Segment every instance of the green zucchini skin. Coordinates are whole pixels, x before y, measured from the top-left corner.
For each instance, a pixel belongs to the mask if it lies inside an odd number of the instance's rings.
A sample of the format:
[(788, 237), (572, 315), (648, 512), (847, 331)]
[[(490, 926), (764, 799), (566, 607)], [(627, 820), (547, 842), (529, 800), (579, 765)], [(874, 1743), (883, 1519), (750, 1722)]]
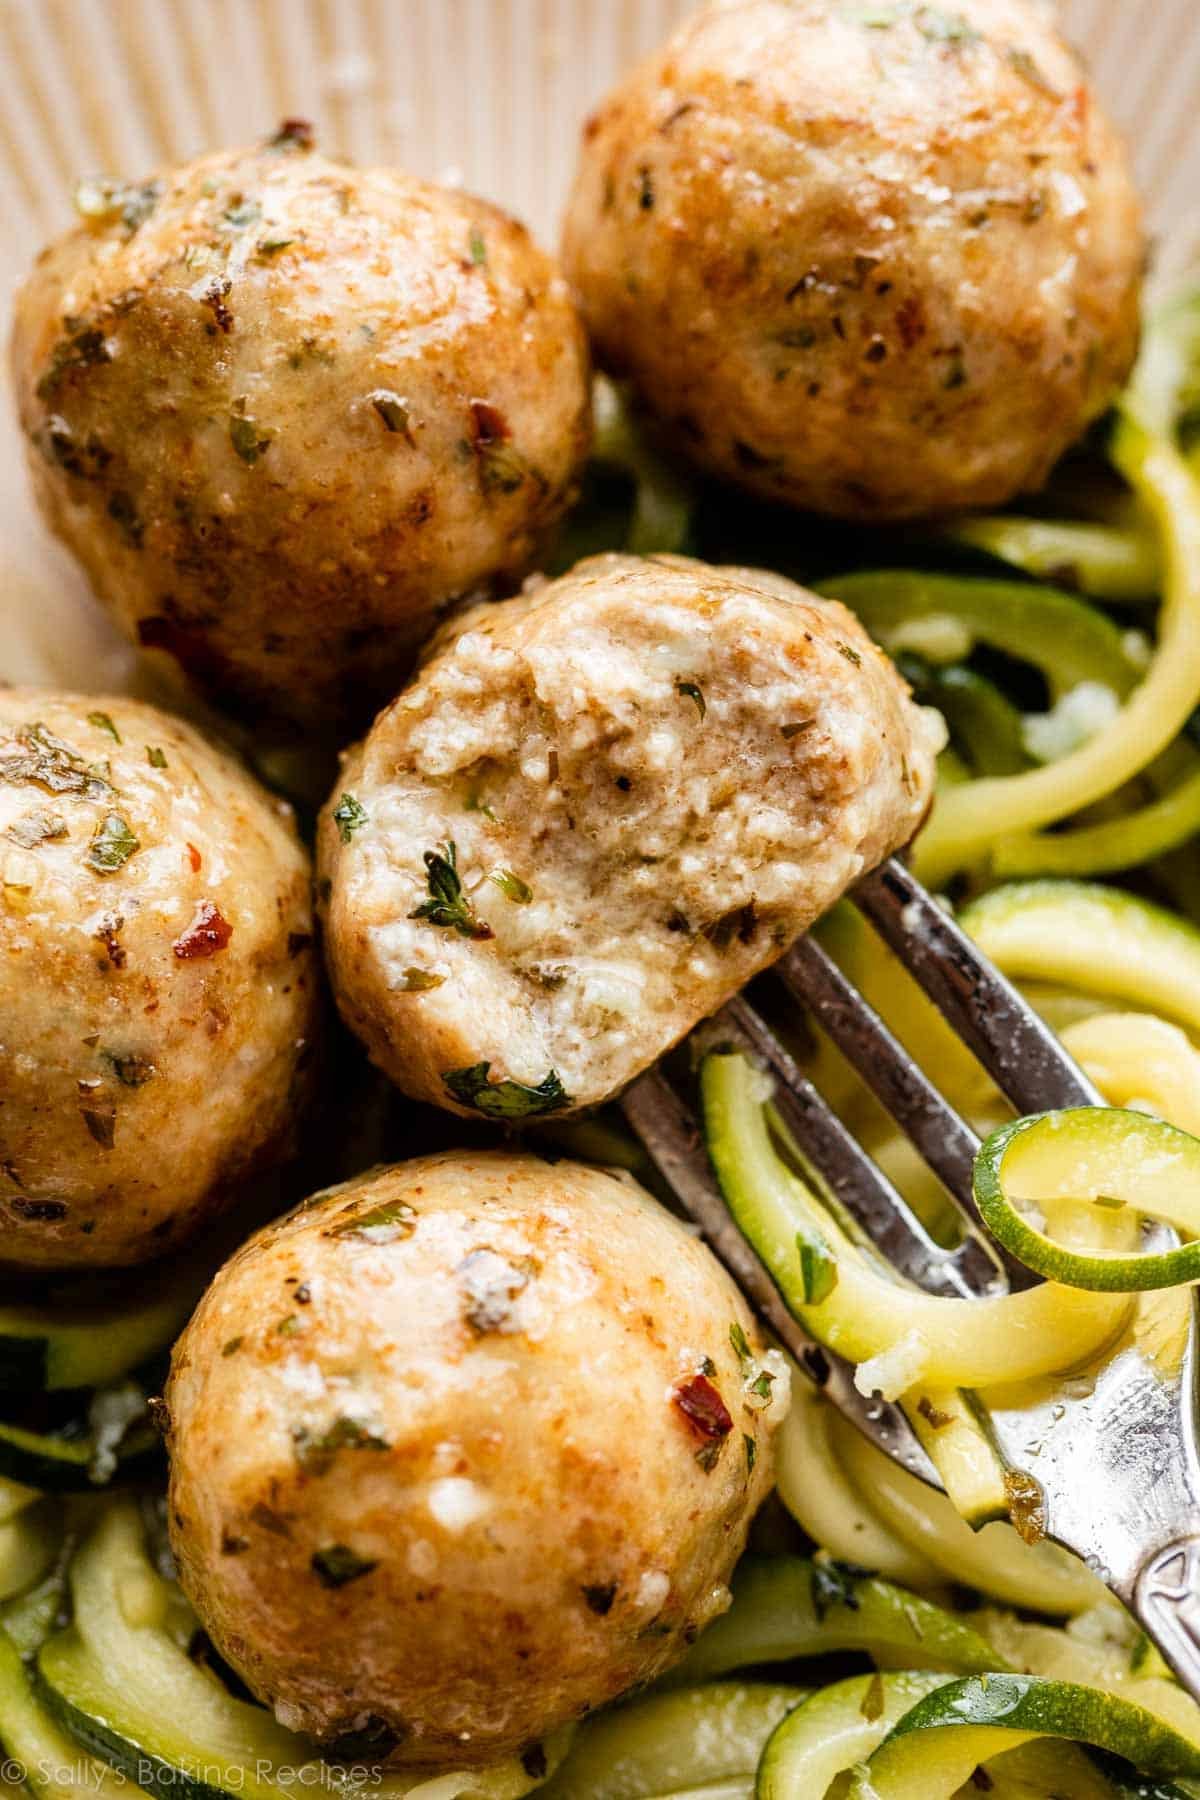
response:
[[(1200, 1750), (1142, 1708), (1101, 1690), (1035, 1676), (1001, 1673), (951, 1682), (924, 1697), (901, 1719), (867, 1763), (854, 1771), (847, 1800), (900, 1800), (949, 1795), (1013, 1733), (1068, 1739), (1124, 1759), (1133, 1769), (1145, 1768), (1161, 1783), (1160, 1794), (1185, 1793), (1170, 1786), (1175, 1776), (1193, 1780), (1200, 1775)], [(989, 1733), (996, 1732), (1000, 1742), (989, 1743)]]
[(13, 1639), (0, 1627), (0, 1747), (8, 1763), (23, 1770), (24, 1780), (13, 1786), (36, 1800), (85, 1800), (114, 1800), (135, 1794), (107, 1764), (84, 1761), (74, 1740), (65, 1735), (34, 1692), (29, 1669)]
[(74, 1706), (46, 1674), (40, 1657), (34, 1669), (33, 1685), (37, 1697), (54, 1720), (84, 1750), (107, 1764), (160, 1800), (244, 1800), (244, 1790), (232, 1784), (227, 1787), (213, 1785), (160, 1758), (120, 1732), (114, 1725)]
[(914, 1668), (938, 1668), (964, 1673), (990, 1673), (1008, 1666), (998, 1652), (965, 1621), (932, 1602), (854, 1567), (829, 1558), (744, 1557), (734, 1577), (732, 1608), (706, 1629), (684, 1660), (659, 1686), (692, 1686), (748, 1668), (847, 1651), (900, 1655)]
[(34, 1302), (0, 1300), (0, 1393), (17, 1394), (100, 1387), (114, 1383), (166, 1348), (184, 1325), (203, 1287), (203, 1271), (193, 1261), (176, 1270), (154, 1271), (124, 1284), (124, 1292), (104, 1282), (100, 1301), (82, 1283), (59, 1284), (51, 1293)]
[(161, 1470), (163, 1456), (161, 1442), (150, 1426), (136, 1428), (119, 1453), (117, 1468), (109, 1483), (97, 1483), (90, 1475), (96, 1449), (90, 1438), (67, 1439), (36, 1432), (5, 1422), (0, 1422), (0, 1476), (46, 1493), (94, 1493), (99, 1486), (119, 1485), (151, 1478)]

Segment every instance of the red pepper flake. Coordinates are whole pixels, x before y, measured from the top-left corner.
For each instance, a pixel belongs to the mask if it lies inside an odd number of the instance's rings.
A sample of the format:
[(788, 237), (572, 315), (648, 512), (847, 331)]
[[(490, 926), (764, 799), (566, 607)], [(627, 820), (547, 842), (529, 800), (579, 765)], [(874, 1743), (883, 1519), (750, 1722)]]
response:
[(174, 956), (182, 961), (210, 957), (227, 948), (233, 928), (211, 901), (205, 900), (200, 903), (191, 924), (173, 945)]
[(480, 449), (507, 441), (512, 437), (511, 429), (503, 413), (493, 405), (481, 399), (472, 399), (470, 405), (475, 448)]
[(677, 1384), (672, 1393), (673, 1403), (683, 1415), (696, 1436), (706, 1443), (720, 1442), (733, 1431), (733, 1420), (716, 1386), (705, 1374), (697, 1374)]
[(199, 851), (194, 845), (188, 842), (186, 847), (189, 864), (193, 872), (199, 872), (202, 865), (202, 859)]

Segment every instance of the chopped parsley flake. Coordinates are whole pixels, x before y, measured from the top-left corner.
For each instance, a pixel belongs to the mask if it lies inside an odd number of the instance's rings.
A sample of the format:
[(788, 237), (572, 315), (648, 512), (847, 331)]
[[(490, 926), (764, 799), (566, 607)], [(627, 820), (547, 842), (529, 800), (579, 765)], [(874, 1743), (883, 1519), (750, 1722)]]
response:
[(820, 1556), (811, 1566), (811, 1592), (814, 1611), (819, 1622), (823, 1622), (828, 1612), (836, 1606), (855, 1611), (859, 1610), (858, 1588), (863, 1581), (870, 1578), (871, 1571), (854, 1564)]
[(844, 658), (854, 666), (861, 666), (862, 660), (861, 654), (851, 646), (840, 640), (835, 640), (836, 649)]
[(932, 6), (922, 6), (915, 16), (915, 22), (922, 35), (930, 41), (959, 46), (982, 42), (982, 35), (962, 14), (948, 12)]
[(339, 1588), (370, 1573), (378, 1566), (377, 1560), (364, 1558), (348, 1546), (336, 1544), (315, 1551), (311, 1558), (311, 1566), (314, 1573), (325, 1587), (333, 1589)]
[(472, 264), (476, 266), (485, 266), (487, 262), (487, 248), (486, 241), (481, 230), (477, 225), (472, 225), (469, 237), (469, 253)]
[(404, 969), (398, 988), (399, 992), (419, 992), (432, 990), (444, 984), (447, 978), (444, 974), (424, 970), (411, 966)]
[(681, 680), (676, 682), (676, 690), (680, 695), (693, 701), (697, 707), (701, 720), (705, 718), (707, 710), (707, 704), (701, 688), (694, 682)]
[(426, 921), (438, 927), (455, 931), (463, 937), (480, 940), (492, 937), (491, 927), (477, 917), (473, 903), (463, 889), (457, 865), (456, 843), (449, 839), (440, 850), (424, 852), (424, 860), (429, 898), (409, 913), (409, 918)]
[(499, 888), (506, 898), (515, 904), (526, 905), (533, 900), (533, 889), (510, 870), (503, 867), (497, 867), (489, 872), (488, 879)]
[(304, 1427), (293, 1427), (292, 1436), (295, 1455), (302, 1468), (307, 1472), (319, 1475), (325, 1474), (332, 1465), (335, 1457), (342, 1450), (367, 1450), (381, 1452), (390, 1448), (387, 1442), (371, 1432), (357, 1420), (342, 1415), (321, 1435), (313, 1435)]
[(162, 191), (160, 182), (153, 181), (142, 184), (131, 184), (103, 177), (87, 177), (76, 185), (73, 198), (76, 211), (91, 223), (103, 225), (120, 222), (131, 237), (153, 212)]
[(95, 727), (108, 733), (119, 745), (122, 741), (119, 732), (110, 715), (101, 711), (97, 711), (87, 714), (88, 722)]
[(444, 1084), (458, 1101), (489, 1118), (512, 1120), (560, 1110), (572, 1103), (556, 1071), (552, 1069), (540, 1084), (531, 1086), (507, 1079), (492, 1083), (488, 1078), (492, 1063), (485, 1061), (466, 1068), (443, 1074)]
[(400, 1200), (380, 1205), (372, 1210), (331, 1228), (330, 1235), (338, 1238), (353, 1237), (374, 1245), (383, 1245), (411, 1237), (416, 1230), (417, 1212), (409, 1203)]
[(64, 838), (68, 835), (66, 821), (56, 813), (39, 809), (26, 814), (8, 827), (6, 837), (26, 849), (31, 849), (44, 842)]
[(349, 844), (355, 831), (363, 827), (368, 821), (368, 814), (354, 795), (344, 791), (340, 800), (332, 815), (343, 844)]
[(388, 432), (405, 436), (410, 444), (414, 441), (408, 404), (401, 396), (388, 389), (376, 389), (368, 394), (367, 398), (383, 422)]
[(49, 732), (42, 723), (33, 723), (17, 730), (14, 744), (0, 746), (0, 782), (12, 785), (33, 784), (52, 794), (71, 793), (92, 801), (112, 799), (114, 791), (109, 781), (90, 766), (67, 744)]
[(165, 754), (159, 746), (146, 746), (147, 759), (149, 766), (158, 769), (164, 769), (168, 766)]
[(836, 1260), (823, 1241), (813, 1241), (798, 1234), (797, 1243), (803, 1298), (805, 1305), (818, 1305), (837, 1287), (838, 1275)]
[(743, 1329), (735, 1320), (730, 1327), (730, 1341), (739, 1359), (746, 1397), (765, 1407), (770, 1404), (775, 1376), (755, 1356)]
[(89, 866), (99, 873), (108, 874), (119, 870), (139, 848), (139, 841), (123, 818), (117, 813), (108, 813), (96, 829), (87, 853), (86, 860)]
[(244, 412), (235, 412), (230, 415), (229, 430), (230, 440), (238, 457), (248, 465), (253, 466), (269, 449), (275, 435), (273, 430), (259, 425), (257, 421)]
[(1047, 78), (1031, 53), (1023, 48), (1012, 46), (1005, 51), (1006, 58), (1012, 68), (1031, 85), (1048, 96), (1055, 99), (1061, 98), (1060, 92)]

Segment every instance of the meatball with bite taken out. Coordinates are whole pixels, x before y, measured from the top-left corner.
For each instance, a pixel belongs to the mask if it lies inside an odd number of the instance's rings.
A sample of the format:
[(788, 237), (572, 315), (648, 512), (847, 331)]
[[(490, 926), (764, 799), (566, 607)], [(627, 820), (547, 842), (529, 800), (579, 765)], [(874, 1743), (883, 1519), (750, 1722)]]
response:
[(586, 127), (563, 253), (602, 364), (630, 376), (676, 446), (703, 468), (772, 500), (862, 521), (902, 520), (1000, 504), (1042, 485), (1054, 464), (1111, 402), (1135, 359), (1145, 244), (1128, 155), (1043, 0), (887, 0), (720, 0), (702, 9), (605, 99)]
[(492, 1151), (443, 1154), (370, 1174), (315, 1198), (250, 1241), (219, 1274), (175, 1350), (167, 1393), (171, 1537), (183, 1584), (213, 1642), (280, 1721), (334, 1748), (370, 1739), (371, 1754), (403, 1764), (481, 1764), (515, 1751), (533, 1753), (549, 1732), (664, 1672), (729, 1600), (727, 1583), (754, 1511), (772, 1485), (773, 1435), (787, 1407), (787, 1364), (762, 1348), (740, 1293), (701, 1241), (625, 1175)]
[(590, 435), (589, 357), (567, 284), (520, 224), (486, 202), (387, 169), (357, 169), (314, 152), (310, 129), (294, 121), (263, 147), (222, 152), (134, 185), (83, 183), (77, 197), (82, 222), (43, 253), (18, 296), (12, 350), (14, 377), (36, 495), (50, 525), (80, 560), (106, 607), (133, 640), (238, 716), (334, 730), (360, 724), (393, 692), (440, 615), (458, 597), (518, 582), (573, 496)]
[(930, 804), (941, 721), (913, 704), (896, 670), (847, 610), (778, 576), (676, 558), (609, 555), (582, 562), (569, 575), (466, 618), (349, 756), (320, 823), (318, 853), (330, 968), (341, 1011), (380, 1067), (407, 1093), (463, 1113), (511, 1119), (596, 1105), (614, 1094), (782, 952), (859, 877), (912, 837)]
[(31, 1272), (127, 1266), (157, 1258), (194, 1236), (237, 1198), (247, 1181), (286, 1153), (305, 1094), (319, 988), (313, 950), (309, 867), (287, 806), (262, 790), (236, 761), (177, 719), (132, 700), (0, 688), (0, 1269)]

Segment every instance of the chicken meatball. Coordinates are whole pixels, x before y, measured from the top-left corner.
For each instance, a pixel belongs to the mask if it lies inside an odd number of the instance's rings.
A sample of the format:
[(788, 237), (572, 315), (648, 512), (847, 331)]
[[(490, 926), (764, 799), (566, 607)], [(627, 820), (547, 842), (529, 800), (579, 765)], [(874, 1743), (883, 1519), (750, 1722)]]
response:
[(164, 653), (226, 709), (313, 724), (369, 717), (369, 704), (391, 697), (432, 623), (456, 596), (519, 580), (573, 494), (590, 433), (586, 343), (564, 280), (519, 224), (486, 203), (388, 170), (358, 170), (315, 154), (307, 130), (294, 123), (264, 148), (221, 153), (131, 187), (91, 183), (79, 190), (82, 223), (43, 253), (18, 299), (12, 361), (36, 494), (51, 526), (79, 558), (118, 624), (147, 650)]
[(316, 989), (308, 867), (287, 807), (261, 790), (234, 760), (180, 721), (132, 700), (0, 688), (0, 1266), (28, 1271), (129, 1265), (157, 1257), (193, 1235), (236, 1197), (244, 1181), (285, 1152), (313, 1033)]
[(350, 754), (323, 816), (318, 839), (330, 967), (341, 1010), (381, 1068), (409, 1094), (467, 1113), (509, 1118), (594, 1105), (612, 1095), (785, 949), (851, 883), (912, 836), (929, 804), (940, 721), (912, 705), (902, 680), (847, 610), (775, 576), (674, 558), (609, 555), (585, 561), (566, 577), (472, 616)]
[(588, 124), (566, 225), (565, 257), (602, 362), (633, 377), (648, 404), (695, 462), (768, 498), (852, 519), (896, 520), (1003, 502), (1042, 485), (1055, 461), (1109, 404), (1135, 358), (1144, 240), (1127, 155), (1042, 0), (952, 0), (950, 6), (826, 0), (720, 0), (699, 13), (609, 96)]
[(727, 1582), (754, 1510), (771, 1485), (772, 1435), (786, 1407), (787, 1368), (776, 1351), (763, 1354), (741, 1295), (704, 1245), (625, 1175), (496, 1152), (433, 1156), (367, 1175), (315, 1198), (252, 1240), (219, 1274), (175, 1351), (168, 1391), (172, 1540), (184, 1585), (214, 1643), (281, 1721), (329, 1743), (349, 1736), (398, 1762), (483, 1762), (533, 1745), (556, 1727), (662, 1673), (728, 1601)]

